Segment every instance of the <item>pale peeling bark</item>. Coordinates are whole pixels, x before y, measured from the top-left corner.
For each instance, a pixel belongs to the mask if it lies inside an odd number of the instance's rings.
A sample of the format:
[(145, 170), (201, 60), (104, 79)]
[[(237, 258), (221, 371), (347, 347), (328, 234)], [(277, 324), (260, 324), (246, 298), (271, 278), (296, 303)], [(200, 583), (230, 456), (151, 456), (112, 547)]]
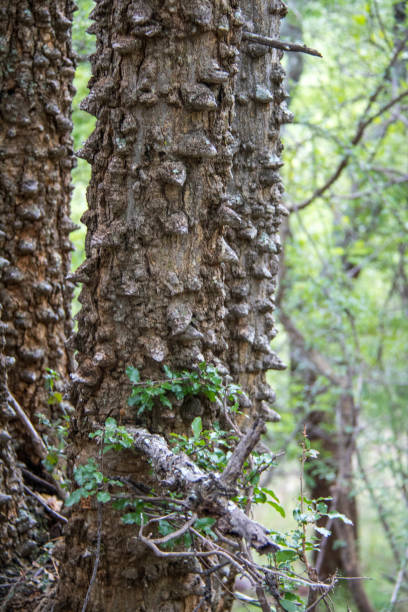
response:
[[(129, 364), (138, 367), (143, 379), (163, 377), (162, 365), (191, 370), (204, 360), (217, 366), (221, 374), (242, 382), (254, 401), (254, 413), (271, 393), (259, 384), (264, 370), (281, 364), (267, 346), (273, 332), (273, 322), (266, 313), (270, 309), (278, 248), (269, 246), (279, 219), (280, 188), (271, 196), (271, 187), (276, 183), (278, 128), (281, 121), (280, 96), (260, 100), (258, 84), (274, 90), (281, 74), (273, 76), (264, 53), (259, 61), (246, 53), (248, 44), (240, 39), (249, 8), (262, 32), (276, 35), (283, 6), (281, 2), (240, 3), (236, 0), (99, 0), (92, 14), (94, 22), (89, 31), (97, 35), (90, 94), (81, 107), (97, 117), (96, 129), (79, 154), (92, 164), (92, 178), (88, 193), (89, 210), (82, 217), (87, 226), (86, 260), (73, 279), (83, 283), (78, 331), (74, 340), (79, 367), (73, 379), (72, 394), (77, 410), (71, 433), (73, 464), (78, 465), (97, 452), (87, 435), (112, 415), (125, 425), (143, 427), (151, 434), (189, 433), (193, 418), (201, 415), (205, 429), (221, 418), (220, 407), (197, 397), (166, 410), (158, 407), (140, 417), (126, 404), (131, 388), (124, 371)], [(119, 514), (104, 505), (98, 566), (88, 606), (88, 610), (193, 611), (208, 588), (197, 573), (197, 560), (157, 558), (146, 546), (134, 545), (135, 527), (120, 525)], [(98, 510), (94, 503), (73, 509), (57, 610), (80, 610), (84, 603), (98, 549)], [(130, 480), (151, 484), (145, 457), (130, 455), (104, 456), (104, 470)], [(250, 105), (235, 118), (238, 72), (249, 63), (257, 78), (250, 76)], [(229, 610), (232, 598), (222, 594), (220, 582), (211, 578), (211, 592), (200, 610)], [(243, 300), (251, 310), (249, 325), (255, 326), (254, 338), (240, 330), (246, 325), (246, 314), (236, 317), (233, 311)], [(231, 589), (233, 572), (226, 569), (225, 581)], [(273, 185), (263, 174), (274, 173)], [(277, 51), (273, 51), (275, 73), (277, 69)]]
[[(15, 361), (8, 373), (9, 390), (32, 422), (38, 424), (36, 413), (40, 412), (55, 417), (47, 403), (44, 375), (47, 366), (66, 378), (71, 368), (71, 359), (64, 342), (71, 332), (70, 302), (72, 296), (71, 285), (64, 283), (69, 268), (71, 245), (68, 234), (75, 227), (69, 219), (70, 171), (73, 164), (71, 106), (73, 91), (74, 62), (71, 49), (70, 34), (73, 4), (70, 0), (40, 1), (16, 0), (0, 0), (0, 90), (1, 94), (0, 111), (1, 122), (0, 173), (0, 299), (3, 306), (2, 317), (6, 342), (5, 353)], [(18, 450), (20, 458), (35, 466), (41, 459), (16, 418), (12, 423), (20, 442)]]

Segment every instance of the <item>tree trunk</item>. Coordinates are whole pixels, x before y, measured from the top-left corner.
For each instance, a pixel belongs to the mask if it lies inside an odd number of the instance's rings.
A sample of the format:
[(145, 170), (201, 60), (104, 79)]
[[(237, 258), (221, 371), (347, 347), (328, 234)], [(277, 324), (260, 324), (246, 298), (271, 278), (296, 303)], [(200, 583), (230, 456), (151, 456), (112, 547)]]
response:
[[(1, 33), (0, 60), (1, 171), (0, 178), (0, 299), (2, 306), (2, 329), (5, 339), (3, 360), (8, 362), (8, 380), (2, 379), (2, 427), (7, 422), (7, 435), (13, 436), (13, 446), (6, 440), (7, 456), (3, 456), (3, 475), (14, 466), (16, 457), (38, 473), (42, 471), (38, 440), (30, 434), (12, 404), (17, 401), (23, 415), (40, 431), (45, 431), (38, 423), (36, 413), (44, 413), (51, 419), (61, 414), (59, 406), (48, 406), (44, 376), (47, 367), (56, 371), (65, 379), (71, 370), (71, 358), (64, 341), (71, 331), (70, 303), (73, 292), (65, 280), (69, 267), (71, 245), (68, 234), (75, 227), (69, 219), (70, 171), (73, 164), (70, 116), (74, 67), (70, 41), (71, 16), (73, 8), (72, 0), (41, 1), (37, 2), (2, 0), (0, 4), (0, 29)], [(17, 470), (14, 475), (16, 499), (11, 503), (17, 506), (21, 490), (21, 475)]]
[(17, 463), (16, 455), (11, 436), (8, 431), (8, 423), (13, 414), (10, 409), (8, 401), (7, 370), (8, 363), (4, 353), (4, 339), (3, 326), (0, 322), (0, 454), (0, 538), (2, 545), (0, 551), (0, 568), (5, 568), (10, 564), (15, 553), (24, 557), (24, 547), (27, 543), (27, 530), (18, 529), (19, 510), (21, 518), (26, 511), (22, 484), (22, 475)]
[[(241, 45), (240, 69), (236, 85), (236, 100), (233, 130), (236, 146), (232, 169), (233, 179), (221, 213), (225, 226), (224, 237), (232, 251), (226, 266), (225, 283), (227, 290), (227, 313), (226, 324), (230, 330), (228, 358), (231, 373), (249, 396), (250, 401), (242, 405), (253, 414), (264, 414), (272, 420), (279, 417), (269, 408), (275, 397), (273, 391), (265, 382), (264, 375), (268, 369), (284, 369), (284, 365), (270, 347), (271, 340), (276, 334), (273, 315), (278, 264), (281, 247), (278, 230), (283, 210), (281, 203), (283, 187), (278, 170), (283, 164), (280, 157), (283, 148), (279, 138), (280, 125), (292, 120), (284, 102), (286, 94), (282, 86), (284, 72), (279, 62), (281, 52), (256, 43), (248, 42)], [(243, 29), (278, 38), (280, 18), (287, 13), (281, 2), (243, 2)]]
[[(284, 10), (282, 2), (245, 2), (242, 12), (236, 0), (145, 1), (100, 0), (92, 14), (97, 43), (90, 94), (82, 106), (98, 118), (95, 131), (80, 152), (92, 165), (92, 178), (88, 193), (86, 260), (75, 277), (83, 283), (78, 331), (75, 341), (79, 366), (71, 389), (77, 412), (71, 432), (73, 465), (78, 466), (97, 453), (87, 435), (112, 415), (124, 425), (139, 425), (156, 434), (189, 433), (192, 420), (200, 415), (206, 429), (221, 417), (219, 407), (197, 398), (166, 410), (156, 407), (139, 417), (126, 405), (131, 388), (124, 369), (131, 364), (139, 369), (143, 379), (163, 378), (163, 365), (192, 370), (201, 362), (213, 363), (225, 377), (233, 374), (255, 400), (262, 371), (281, 362), (271, 355), (268, 344), (274, 324), (269, 318), (277, 249), (272, 241), (280, 215), (275, 156), (279, 153), (278, 130), (284, 111), (279, 109), (281, 76), (275, 51), (269, 66), (264, 53), (241, 41), (242, 26), (261, 29), (264, 34), (277, 34), (279, 19)], [(212, 575), (205, 583), (198, 573), (203, 569), (198, 560), (169, 560), (155, 557), (135, 537), (135, 528), (121, 525), (118, 512), (93, 502), (74, 508), (68, 533), (58, 610), (82, 610), (85, 600), (91, 610), (181, 611), (230, 609), (231, 597), (222, 595), (221, 582)], [(149, 465), (136, 456), (104, 455), (104, 471), (150, 484)], [(237, 110), (235, 96), (241, 90), (243, 105)], [(269, 392), (262, 391), (256, 402), (262, 402)], [(232, 587), (232, 570), (225, 580)]]

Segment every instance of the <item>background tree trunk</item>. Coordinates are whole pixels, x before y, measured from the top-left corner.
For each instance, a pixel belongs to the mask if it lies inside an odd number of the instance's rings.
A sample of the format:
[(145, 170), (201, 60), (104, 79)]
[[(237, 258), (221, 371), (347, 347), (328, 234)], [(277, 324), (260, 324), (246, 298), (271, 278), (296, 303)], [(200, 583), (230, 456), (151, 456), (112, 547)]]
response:
[[(98, 118), (96, 129), (80, 153), (94, 167), (88, 194), (89, 209), (82, 217), (87, 226), (86, 259), (75, 278), (83, 283), (78, 331), (75, 341), (79, 367), (71, 390), (77, 409), (71, 433), (73, 464), (78, 466), (97, 453), (87, 435), (112, 415), (125, 424), (139, 424), (158, 434), (189, 433), (192, 420), (200, 415), (206, 429), (220, 416), (219, 407), (197, 398), (165, 410), (157, 407), (139, 417), (126, 404), (131, 388), (124, 371), (130, 364), (140, 369), (143, 379), (163, 377), (162, 365), (191, 370), (204, 360), (215, 365), (224, 376), (235, 375), (255, 399), (262, 371), (281, 363), (268, 350), (274, 321), (267, 322), (278, 248), (272, 241), (278, 222), (280, 189), (270, 192), (277, 183), (278, 126), (285, 114), (279, 107), (282, 94), (272, 95), (281, 79), (275, 51), (272, 65), (267, 62), (264, 50), (241, 47), (241, 27), (262, 28), (262, 33), (276, 35), (284, 6), (279, 2), (243, 2), (210, 0), (130, 2), (123, 0), (100, 0), (91, 15), (95, 23), (89, 31), (97, 35), (97, 50), (92, 62), (91, 93), (81, 106)], [(157, 559), (133, 539), (135, 528), (121, 525), (118, 512), (93, 504), (74, 509), (70, 523), (58, 610), (80, 610), (85, 600), (93, 568), (97, 570), (89, 601), (90, 610), (194, 610), (203, 596), (207, 597), (201, 610), (228, 610), (232, 599), (221, 595), (219, 580), (206, 585), (197, 573), (199, 561)], [(104, 470), (149, 484), (149, 465), (134, 456), (104, 455)], [(242, 95), (248, 99), (234, 121), (237, 80), (241, 62)], [(260, 403), (270, 392), (263, 391), (256, 399)], [(99, 540), (102, 550), (95, 565)]]
[[(36, 414), (42, 412), (52, 419), (61, 414), (59, 406), (48, 407), (44, 376), (46, 368), (53, 368), (64, 379), (72, 369), (71, 357), (64, 340), (71, 332), (70, 304), (72, 296), (71, 286), (64, 281), (69, 269), (71, 244), (68, 235), (75, 227), (69, 219), (70, 171), (73, 164), (70, 114), (73, 89), (74, 64), (70, 40), (71, 17), (74, 6), (71, 0), (41, 1), (37, 2), (2, 0), (0, 4), (0, 115), (1, 119), (0, 228), (0, 298), (2, 306), (2, 332), (5, 338), (3, 361), (8, 363), (8, 380), (2, 378), (2, 427), (7, 422), (7, 434), (13, 437), (13, 445), (7, 439), (7, 456), (2, 457), (4, 474), (15, 466), (16, 457), (37, 474), (42, 472), (41, 453), (13, 407), (14, 400), (39, 431), (46, 431), (38, 423)], [(15, 488), (16, 498), (12, 503), (16, 506), (21, 493), (21, 475), (17, 469), (13, 479), (20, 482)], [(5, 558), (10, 558), (12, 551), (5, 551)], [(12, 553), (18, 555), (22, 550), (18, 547)]]

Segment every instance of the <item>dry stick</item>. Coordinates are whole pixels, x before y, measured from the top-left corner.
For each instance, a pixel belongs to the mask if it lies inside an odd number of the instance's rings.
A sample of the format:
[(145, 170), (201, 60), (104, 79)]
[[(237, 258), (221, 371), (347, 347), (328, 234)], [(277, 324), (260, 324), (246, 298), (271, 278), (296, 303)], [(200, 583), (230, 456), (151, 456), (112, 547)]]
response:
[(87, 607), (96, 577), (99, 564), (100, 560), (101, 538), (102, 530), (102, 506), (101, 502), (98, 502), (97, 511), (97, 543), (95, 559), (92, 574), (86, 595), (82, 608), (81, 612), (85, 612)]
[[(213, 550), (216, 554), (223, 554), (229, 561), (237, 570), (248, 578), (251, 583), (251, 585), (255, 587), (258, 581), (262, 579), (261, 575), (255, 570), (251, 567), (248, 568), (248, 564), (242, 559), (237, 555), (230, 551), (227, 554), (224, 549), (212, 542), (211, 542), (196, 530), (193, 528), (191, 528), (191, 532), (199, 539), (209, 548)], [(243, 561), (246, 566), (248, 570), (245, 570), (243, 566)]]
[(309, 612), (315, 610), (318, 603), (328, 595), (328, 592), (321, 594), (315, 602), (310, 606), (306, 608), (305, 612)]
[(265, 426), (265, 421), (259, 417), (253, 423), (249, 430), (240, 441), (234, 450), (229, 460), (227, 465), (221, 475), (220, 480), (226, 486), (233, 486), (241, 474), (243, 465), (246, 460), (258, 442), (261, 436)]
[(53, 510), (41, 496), (33, 492), (30, 488), (23, 484), (23, 488), (25, 492), (26, 492), (39, 502), (46, 510), (46, 511), (59, 521), (66, 523), (68, 522), (67, 518), (58, 513), (57, 511)]
[(12, 406), (16, 412), (21, 422), (22, 422), (30, 436), (34, 446), (40, 458), (44, 458), (47, 454), (47, 449), (42, 439), (25, 413), (13, 395), (9, 391), (8, 395), (8, 399)]
[(243, 39), (270, 47), (278, 49), (289, 52), (299, 52), (311, 55), (318, 57), (323, 57), (321, 53), (317, 50), (306, 46), (306, 45), (298, 43), (294, 43), (286, 41), (282, 41), (277, 39), (273, 39), (262, 35), (250, 32), (244, 31), (242, 35)]
[(405, 573), (407, 568), (408, 560), (408, 546), (405, 552), (405, 556), (401, 564), (401, 566), (396, 579), (395, 586), (391, 598), (390, 604), (386, 612), (392, 612), (397, 602), (398, 594), (401, 588)]
[[(270, 612), (270, 607), (267, 600), (264, 589), (260, 584), (255, 587), (256, 596), (257, 594), (258, 601), (263, 612)], [(250, 549), (246, 545), (244, 541), (244, 549), (246, 554), (251, 562), (253, 563), (253, 560)], [(279, 604), (279, 600), (277, 603)]]
[(197, 519), (197, 515), (193, 514), (191, 518), (179, 529), (161, 538), (150, 540), (155, 544), (161, 544), (165, 543), (182, 535), (192, 526)]
[(39, 485), (48, 490), (48, 492), (53, 493), (58, 495), (59, 491), (57, 487), (53, 484), (34, 474), (26, 468), (24, 467), (21, 469), (23, 476), (27, 478), (30, 481), (38, 485)]

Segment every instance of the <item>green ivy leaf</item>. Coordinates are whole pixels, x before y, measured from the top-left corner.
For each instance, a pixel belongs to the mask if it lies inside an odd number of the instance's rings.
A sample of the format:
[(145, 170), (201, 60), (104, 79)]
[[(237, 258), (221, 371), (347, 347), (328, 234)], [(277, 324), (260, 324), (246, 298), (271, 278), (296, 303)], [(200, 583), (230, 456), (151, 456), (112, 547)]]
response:
[(109, 500), (110, 502), (111, 497), (110, 493), (106, 491), (101, 491), (97, 493), (97, 501), (103, 503), (107, 503)]
[(267, 503), (271, 506), (284, 518), (286, 517), (285, 511), (283, 507), (276, 503), (268, 500)]
[(336, 518), (340, 519), (341, 520), (345, 523), (351, 525), (353, 525), (353, 522), (347, 517), (343, 514), (336, 512), (331, 512), (327, 514), (328, 517), (333, 519)]
[(327, 537), (331, 535), (331, 531), (326, 529), (322, 527), (315, 526), (315, 531), (316, 531), (325, 537)]
[(295, 561), (298, 559), (298, 555), (296, 551), (292, 550), (282, 550), (277, 552), (275, 556), (278, 563), (291, 562)]
[(288, 612), (299, 612), (299, 608), (298, 604), (285, 598), (286, 599), (280, 599), (279, 602), (283, 609), (287, 611)]
[(125, 524), (135, 524), (140, 525), (141, 523), (141, 519), (142, 513), (140, 512), (132, 512), (124, 514), (121, 518), (121, 521)]
[(84, 496), (83, 494), (84, 492), (82, 488), (79, 488), (72, 492), (66, 500), (65, 502), (65, 506), (69, 507), (79, 502), (82, 497)]
[(196, 440), (199, 438), (202, 431), (202, 421), (201, 417), (197, 417), (192, 421), (191, 426), (193, 433)]
[(126, 373), (130, 381), (134, 384), (139, 383), (140, 381), (140, 374), (138, 369), (133, 367), (134, 366), (128, 366), (126, 369)]

